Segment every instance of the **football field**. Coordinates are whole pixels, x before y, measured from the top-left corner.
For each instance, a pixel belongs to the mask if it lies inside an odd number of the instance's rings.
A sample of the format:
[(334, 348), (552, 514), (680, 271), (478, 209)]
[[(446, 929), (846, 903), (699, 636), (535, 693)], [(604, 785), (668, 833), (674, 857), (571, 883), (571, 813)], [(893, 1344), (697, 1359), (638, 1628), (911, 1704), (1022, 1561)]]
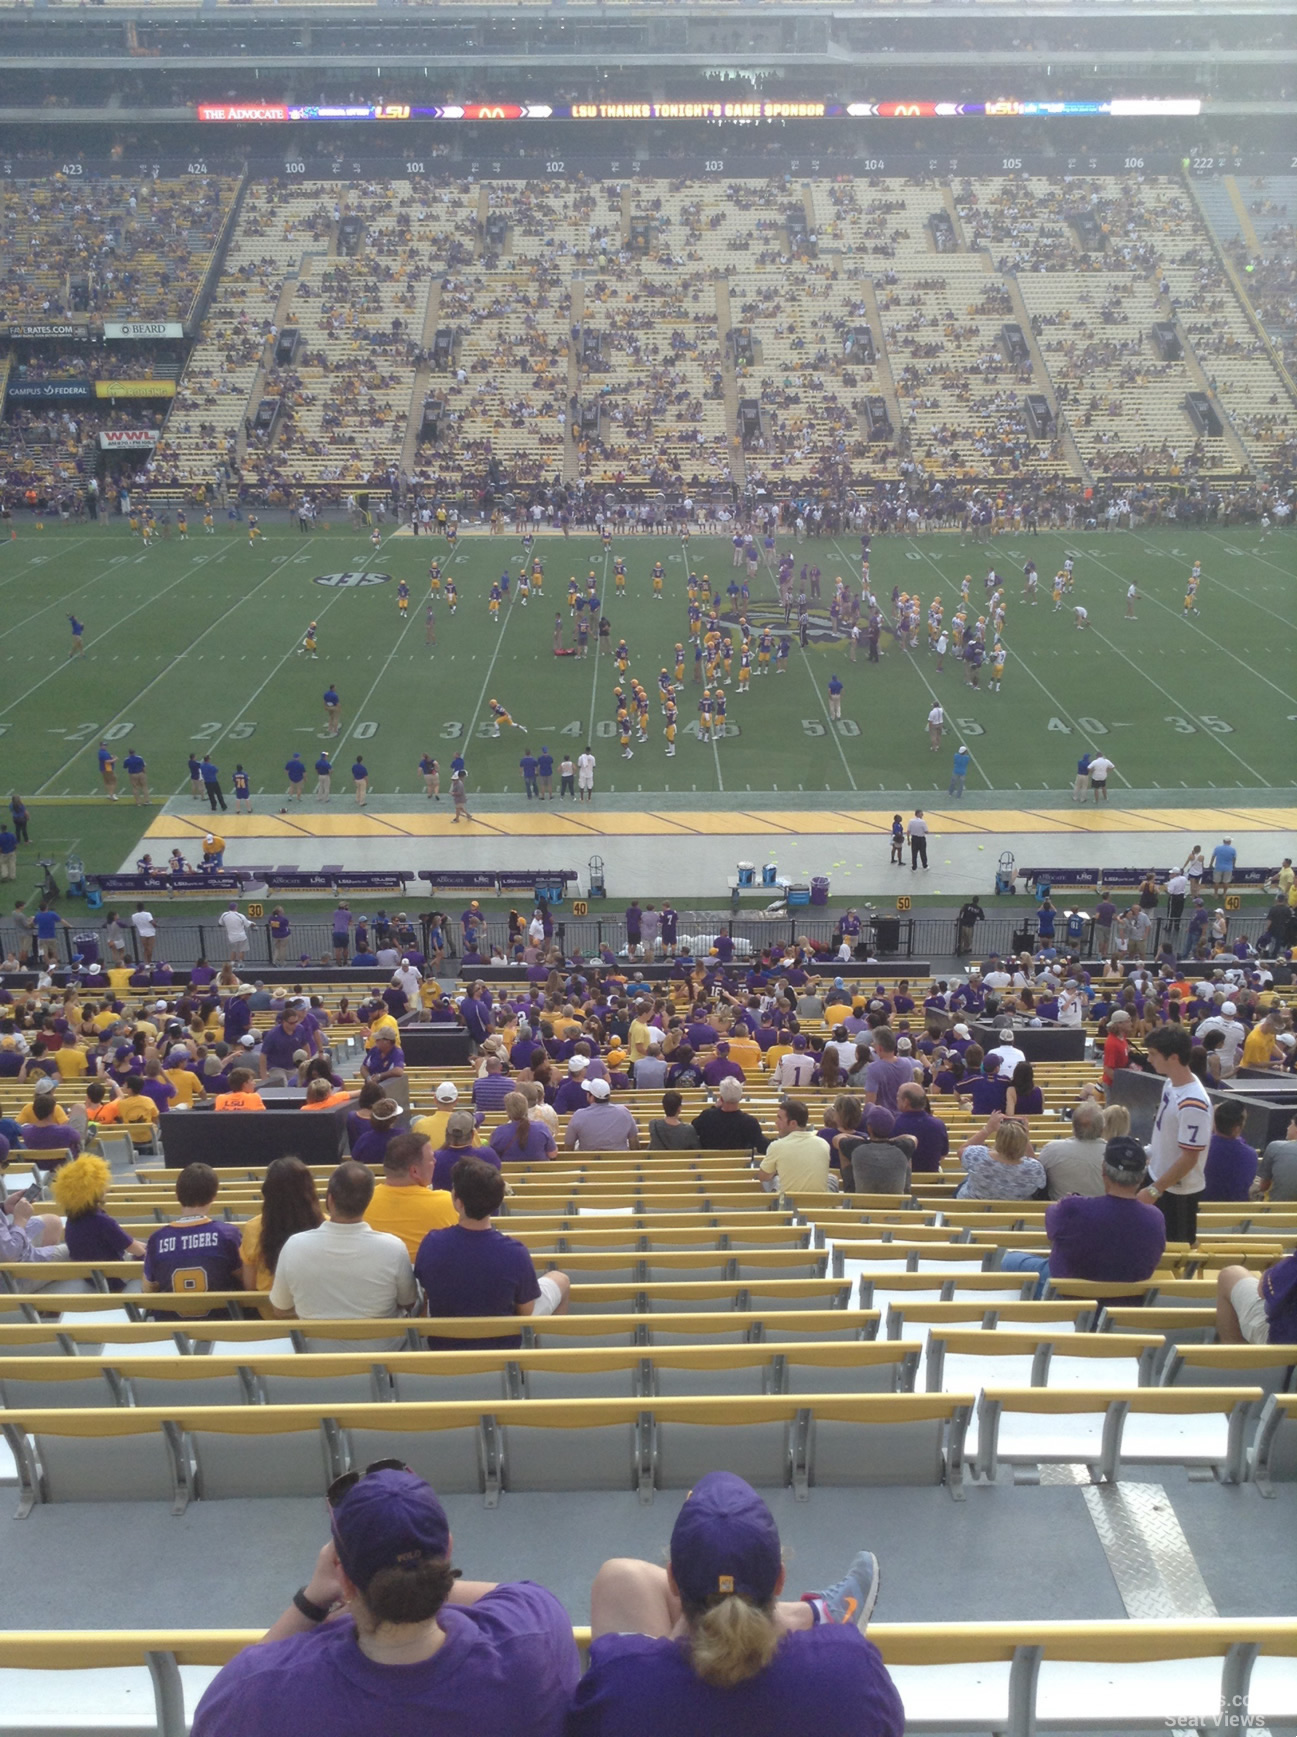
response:
[[(419, 756), (466, 754), (470, 793), (524, 795), (517, 762), (525, 749), (596, 753), (600, 791), (625, 801), (666, 793), (774, 793), (807, 803), (904, 791), (945, 793), (953, 749), (963, 740), (974, 756), (967, 789), (1024, 797), (1068, 790), (1079, 753), (1100, 747), (1114, 760), (1113, 799), (1126, 790), (1258, 790), (1291, 787), (1297, 683), (1292, 537), (1247, 530), (1093, 533), (966, 545), (957, 535), (874, 539), (871, 583), (889, 619), (894, 588), (920, 598), (920, 646), (911, 652), (884, 633), (881, 663), (850, 662), (846, 642), (833, 638), (827, 610), (836, 574), (859, 584), (858, 539), (789, 545), (796, 561), (821, 567), (824, 589), (804, 651), (794, 631), (786, 673), (757, 677), (741, 695), (735, 657), (724, 740), (700, 741), (685, 588), (688, 568), (709, 576), (731, 621), (725, 590), (735, 573), (727, 539), (626, 537), (606, 551), (595, 536), (538, 536), (545, 594), (518, 601), (519, 538), (465, 534), (452, 554), (443, 539), (384, 532), (380, 545), (336, 522), (309, 535), (275, 524), (250, 548), (245, 526), (222, 521), (211, 537), (196, 528), (146, 549), (120, 524), (35, 530), (27, 522), (0, 552), (0, 783), (28, 798), (83, 800), (100, 792), (96, 755), (100, 740), (145, 756), (155, 803), (185, 792), (190, 751), (213, 757), (228, 795), (236, 763), (250, 773), (256, 809), (277, 811), (285, 794), (284, 762), (298, 749), (309, 767), (326, 744), (336, 761), (332, 807), (352, 805), (350, 766), (360, 756), (369, 770), (371, 806), (379, 796), (420, 796)], [(940, 595), (949, 625), (967, 572), (975, 617), (984, 610), (986, 569), (1005, 577), (1007, 663), (1001, 692), (973, 691), (952, 655), (940, 674), (927, 648), (926, 609)], [(573, 642), (566, 581), (592, 573), (613, 633), (653, 701), (649, 738), (623, 760), (616, 737), (611, 656), (555, 657), (555, 613)], [(665, 756), (658, 672), (673, 666), (677, 641), (685, 646), (678, 755)], [(1069, 551), (1077, 564), (1074, 598), (1090, 612), (1086, 629), (1051, 606), (1050, 578)], [(746, 612), (755, 631), (784, 628), (773, 575), (762, 565)], [(426, 623), (432, 557), (459, 588), (456, 614), (435, 600), (435, 644)], [(937, 698), (950, 724), (940, 754), (930, 753), (924, 720)], [(515, 578), (497, 623), (487, 612), (488, 589), (505, 566)], [(322, 693), (333, 682), (341, 696), (341, 731), (326, 739)], [(1194, 558), (1204, 568), (1196, 617), (1183, 614), (1186, 575)], [(528, 730), (491, 735), (489, 703), (494, 697)], [(1022, 564), (1030, 555), (1042, 574), (1038, 604), (1023, 602)], [(87, 859), (95, 856), (93, 812), (83, 811), (75, 830)], [(840, 721), (829, 721), (827, 684), (835, 672), (845, 684)], [(69, 612), (85, 624), (85, 657), (70, 658)], [(318, 661), (299, 651), (309, 622), (318, 622)], [(663, 600), (655, 602), (649, 575), (656, 559), (667, 571)], [(626, 595), (614, 589), (614, 557), (626, 560)], [(397, 581), (410, 585), (409, 615), (398, 613)], [(1127, 585), (1139, 587), (1135, 619), (1126, 618)]]

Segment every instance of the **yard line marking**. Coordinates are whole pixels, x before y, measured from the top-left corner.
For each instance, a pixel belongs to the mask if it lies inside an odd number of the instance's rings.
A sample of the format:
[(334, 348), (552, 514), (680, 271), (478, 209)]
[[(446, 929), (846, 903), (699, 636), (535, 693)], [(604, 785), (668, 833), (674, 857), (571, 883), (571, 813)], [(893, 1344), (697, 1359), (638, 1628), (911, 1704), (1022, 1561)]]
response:
[[(1246, 670), (1250, 677), (1260, 680), (1290, 703), (1297, 703), (1297, 696), (1289, 693), (1267, 678), (1222, 643), (1218, 641), (1187, 617), (1182, 617), (1184, 625), (1208, 641), (1216, 650), (1221, 651)], [(1179, 612), (1146, 591), (1141, 593), (1141, 601), (1147, 601), (1175, 618)], [(1123, 577), (1105, 562), (1091, 557), (1101, 567), (1121, 582)]]
[[(595, 636), (594, 661), (590, 705), (590, 720), (587, 735), (588, 742), (595, 739), (595, 733), (599, 668), (602, 655), (602, 643), (598, 637), (598, 622), (594, 624)], [(609, 551), (605, 550), (603, 558), (603, 575), (601, 583), (601, 615), (602, 611), (603, 596), (606, 592)]]
[(22, 620), (15, 623), (10, 627), (0, 631), (0, 639), (17, 632), (53, 609), (57, 609), (73, 598), (92, 588), (105, 578), (111, 576), (116, 567), (129, 560), (128, 556), (119, 555), (110, 559), (107, 567), (80, 587), (68, 592), (61, 593), (49, 603)]
[[(244, 592), (178, 654), (168, 661), (155, 677), (133, 695), (121, 709), (102, 727), (106, 730), (122, 720), (138, 701), (167, 676), (217, 627), (250, 599), (276, 576), (274, 570), (249, 591)], [(41, 794), (52, 781), (61, 774), (90, 747), (90, 742), (80, 745), (72, 755), (36, 790), (35, 794)]]
[[(244, 717), (247, 712), (289, 659), (297, 653), (301, 642), (300, 635), (294, 638), (293, 646), (282, 656), (229, 723), (218, 735), (204, 745), (209, 755), (215, 748)], [(342, 589), (337, 589), (315, 618), (318, 623), (345, 594)], [(354, 564), (354, 570), (365, 570), (367, 562), (380, 556), (388, 537), (380, 548), (368, 556), (364, 556)], [(173, 798), (181, 792), (189, 781), (187, 774), (173, 792)], [(272, 571), (262, 583), (278, 576), (277, 571)]]
[(371, 698), (397, 654), (402, 642), (414, 618), (411, 614), (405, 621), (399, 633), (395, 644), (357, 710), (353, 715), (354, 722), (348, 726), (337, 739), (339, 750), (363, 718), (363, 714)]
[[(153, 594), (133, 610), (115, 619), (108, 629), (94, 639), (87, 642), (88, 647), (99, 643), (143, 610), (152, 606), (190, 575), (185, 574), (159, 592)], [(80, 663), (79, 659), (67, 658), (32, 687), (0, 709), (0, 716), (20, 705), (47, 682), (62, 671), (74, 667)]]
[[(31, 554), (25, 562), (6, 578), (0, 581), (0, 588), (9, 584), (22, 575), (25, 570), (33, 566), (47, 564), (52, 557), (44, 554)], [(76, 540), (69, 545), (60, 545), (59, 553), (63, 554), (91, 540), (88, 536)], [(6, 544), (0, 544), (0, 548), (12, 548), (16, 545), (11, 542)]]
[[(1167, 699), (1179, 707), (1183, 702), (1155, 681), (1132, 659), (1115, 644), (1109, 640), (1091, 623), (1087, 630), (1094, 633), (1114, 652), (1139, 673)], [(1222, 737), (1212, 731), (1204, 730), (1200, 732), (1207, 736), (1254, 776), (1259, 786), (1266, 787), (1267, 780), (1227, 744)]]
[[(719, 755), (718, 743), (715, 734), (715, 719), (713, 714), (711, 729), (709, 733), (719, 791), (725, 790)], [(689, 572), (692, 572), (688, 545), (683, 537), (679, 537), (687, 585)], [(701, 722), (700, 724), (700, 746), (701, 744)]]
[[(1246, 602), (1287, 626), (1291, 627), (1291, 618), (1260, 603), (1247, 590), (1240, 590), (1226, 584), (1218, 578), (1214, 578), (1211, 583), (1233, 598)], [(1159, 550), (1156, 546), (1148, 543), (1136, 533), (1129, 533), (1143, 544), (1151, 553), (1170, 555), (1170, 551)], [(1224, 547), (1228, 548), (1223, 539), (1211, 532), (1206, 532)], [(1255, 559), (1266, 565), (1274, 565), (1258, 555), (1246, 558)], [(1279, 569), (1286, 576), (1286, 570)]]
[[(905, 653), (935, 704), (942, 705), (943, 715), (945, 711), (944, 703), (925, 675), (921, 666), (908, 647), (898, 638), (897, 643)], [(970, 759), (986, 783), (988, 790), (995, 787), (977, 757), (969, 747)], [(834, 543), (847, 561), (852, 560), (835, 538)], [(884, 789), (884, 785), (880, 783), (879, 788)]]
[(487, 665), (486, 673), (482, 687), (463, 739), (465, 745), (473, 739), (479, 715), (486, 699), (493, 672), (507, 628), (510, 622), (516, 599), (516, 592), (511, 588), (508, 608), (497, 630), (495, 644)]
[[(826, 728), (836, 747), (852, 792), (859, 789), (847, 760), (841, 739), (834, 727), (833, 721), (828, 712), (826, 697), (821, 694), (805, 647), (800, 645), (800, 633), (797, 634), (802, 662), (814, 692), (816, 708), (824, 716)], [(778, 594), (776, 576), (767, 561), (765, 570), (772, 583), (775, 583), (776, 598)]]
[[(1257, 552), (1250, 553), (1244, 550), (1244, 556), (1273, 569), (1286, 578), (1291, 578), (1290, 570), (1273, 561)], [(1207, 532), (1211, 537), (1227, 550), (1231, 547), (1217, 532)], [(1289, 623), (1291, 618), (1281, 615), (1277, 618)]]
[[(1072, 727), (1083, 740), (1089, 740), (1089, 733), (1082, 728), (1074, 715), (1067, 710), (1034, 671), (1028, 668), (1025, 660), (1020, 657), (1019, 663), (1037, 684), (1053, 705), (1057, 706), (1059, 715), (1068, 720)], [(1114, 765), (1112, 769), (1113, 773), (1129, 789), (1133, 787), (1127, 777)], [(1001, 547), (1006, 558), (1013, 559), (1002, 545), (989, 543), (985, 546), (990, 550), (995, 547)], [(921, 551), (926, 559), (940, 574), (941, 570), (925, 551)], [(947, 585), (946, 576), (942, 575), (943, 588)], [(1004, 579), (1007, 586), (1007, 572)], [(953, 581), (950, 588), (953, 590)], [(1058, 655), (1056, 650), (1053, 655)]]

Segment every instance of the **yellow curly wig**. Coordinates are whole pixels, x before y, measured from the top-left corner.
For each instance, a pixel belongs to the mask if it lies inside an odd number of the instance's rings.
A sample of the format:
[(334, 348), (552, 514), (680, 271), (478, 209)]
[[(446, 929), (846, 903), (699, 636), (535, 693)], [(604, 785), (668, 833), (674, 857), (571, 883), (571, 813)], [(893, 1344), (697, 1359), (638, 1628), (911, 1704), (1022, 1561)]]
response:
[(55, 1204), (65, 1217), (78, 1217), (93, 1211), (102, 1204), (111, 1184), (111, 1171), (107, 1162), (98, 1156), (84, 1155), (56, 1170), (51, 1186)]

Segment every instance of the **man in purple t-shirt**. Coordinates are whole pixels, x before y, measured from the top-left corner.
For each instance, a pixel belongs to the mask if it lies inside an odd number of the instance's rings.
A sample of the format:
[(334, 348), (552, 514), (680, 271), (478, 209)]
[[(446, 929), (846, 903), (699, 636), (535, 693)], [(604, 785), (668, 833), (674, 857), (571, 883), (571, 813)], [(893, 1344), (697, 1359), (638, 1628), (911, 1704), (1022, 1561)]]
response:
[[(38, 1091), (34, 1093), (32, 1111), (36, 1121), (22, 1124), (21, 1130), (24, 1148), (32, 1152), (47, 1154), (67, 1150), (73, 1159), (80, 1153), (81, 1141), (74, 1128), (68, 1122), (60, 1123), (55, 1120), (55, 1100), (53, 1091)], [(50, 1156), (35, 1156), (34, 1161), (38, 1168), (47, 1170), (57, 1167)]]
[[(218, 1193), (219, 1181), (214, 1169), (197, 1162), (184, 1168), (175, 1180), (176, 1195), (183, 1212), (174, 1222), (152, 1233), (146, 1246), (141, 1289), (147, 1292), (199, 1293), (242, 1289), (241, 1233), (237, 1225), (211, 1218), (209, 1210)], [(179, 1318), (156, 1309), (151, 1316), (158, 1320)]]
[(708, 1087), (717, 1088), (724, 1079), (732, 1079), (741, 1083), (746, 1080), (746, 1074), (740, 1065), (731, 1059), (729, 1042), (718, 1039), (715, 1056), (703, 1068), (703, 1080)]
[(940, 1170), (941, 1159), (949, 1153), (949, 1136), (945, 1121), (931, 1113), (927, 1095), (921, 1085), (912, 1081), (899, 1087), (897, 1096), (898, 1106), (892, 1137), (907, 1135), (913, 1137), (916, 1143), (911, 1162), (912, 1170), (932, 1173)]
[(474, 1146), (470, 1144), (477, 1129), (473, 1112), (457, 1110), (448, 1117), (445, 1130), (446, 1145), (435, 1149), (433, 1174), (430, 1187), (450, 1191), (452, 1174), (459, 1161), (471, 1157), (499, 1169), (502, 1162), (498, 1154), (489, 1146)]
[(391, 1031), (380, 1029), (376, 1034), (373, 1046), (366, 1055), (362, 1066), (366, 1077), (381, 1084), (405, 1074), (405, 1063), (403, 1052)]
[(898, 1093), (901, 1086), (912, 1080), (914, 1072), (914, 1064), (910, 1059), (898, 1057), (896, 1036), (889, 1027), (881, 1026), (874, 1031), (872, 1041), (873, 1058), (866, 1067), (864, 1075), (865, 1099), (867, 1104), (879, 1104), (895, 1113), (898, 1107)]
[(332, 1546), (320, 1552), (313, 1575), (261, 1642), (244, 1650), (222, 1669), (203, 1696), (194, 1719), (192, 1737), (344, 1737), (381, 1728), (386, 1737), (410, 1737), (435, 1730), (442, 1737), (560, 1737), (580, 1667), (567, 1610), (546, 1588), (527, 1582), (496, 1584), (458, 1579), (450, 1564), (452, 1542), (446, 1513), (431, 1488), (411, 1471), (387, 1467), (364, 1473), (349, 1471), (330, 1487)]
[[(526, 1246), (494, 1229), (490, 1219), (504, 1200), (504, 1179), (499, 1169), (470, 1156), (458, 1160), (451, 1175), (451, 1192), (460, 1223), (446, 1229), (429, 1232), (421, 1244), (413, 1268), (425, 1295), (429, 1318), (496, 1316), (508, 1317), (561, 1314), (567, 1311), (570, 1282), (566, 1274), (552, 1271), (538, 1276)], [(521, 1343), (520, 1334), (471, 1340), (475, 1348), (517, 1348)], [(432, 1335), (427, 1342), (430, 1349), (464, 1349), (465, 1339)]]
[[(1106, 1142), (1103, 1164), (1104, 1195), (1096, 1196), (1069, 1195), (1051, 1204), (1045, 1214), (1045, 1227), (1051, 1250), (1048, 1258), (1012, 1249), (1002, 1256), (1001, 1270), (1038, 1272), (1040, 1295), (1051, 1278), (1142, 1284), (1154, 1274), (1165, 1250), (1166, 1228), (1162, 1213), (1139, 1198), (1148, 1158), (1141, 1143), (1127, 1135)], [(1128, 1298), (1106, 1298), (1110, 1304), (1142, 1301), (1142, 1292)]]
[(1205, 1162), (1205, 1185), (1200, 1197), (1201, 1201), (1238, 1202), (1246, 1201), (1257, 1174), (1259, 1162), (1257, 1151), (1240, 1135), (1246, 1119), (1246, 1107), (1242, 1102), (1228, 1101), (1217, 1105), (1214, 1112), (1213, 1131)]
[(260, 1077), (264, 1080), (273, 1069), (295, 1079), (297, 1065), (293, 1058), (298, 1050), (307, 1047), (306, 1034), (299, 1029), (301, 1024), (300, 1011), (291, 1005), (285, 1009), (279, 1021), (262, 1034), (259, 1062)]

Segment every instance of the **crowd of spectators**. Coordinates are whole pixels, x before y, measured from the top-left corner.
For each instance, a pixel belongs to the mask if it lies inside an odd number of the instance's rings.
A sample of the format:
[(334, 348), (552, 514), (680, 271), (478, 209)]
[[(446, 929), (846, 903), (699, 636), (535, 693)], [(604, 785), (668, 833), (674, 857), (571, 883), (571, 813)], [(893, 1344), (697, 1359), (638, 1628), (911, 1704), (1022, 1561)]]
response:
[(58, 175), (42, 181), (5, 180), (0, 187), (0, 315), (6, 322), (96, 316), (139, 321), (185, 321), (202, 286), (237, 190), (237, 177), (193, 177), (171, 181), (139, 176), (78, 181)]
[[(1270, 476), (1287, 476), (1295, 453), (1289, 394), (1222, 266), (1206, 226), (1181, 182), (1133, 175), (951, 181), (774, 177), (764, 181), (397, 180), (250, 182), (211, 303), (148, 475), (160, 488), (203, 488), (223, 466), (236, 500), (296, 508), (306, 491), (369, 488), (401, 505), (467, 494), (539, 498), (557, 487), (582, 508), (593, 490), (662, 490), (703, 501), (728, 488), (845, 504), (872, 495), (909, 530), (959, 522), (973, 484), (994, 481), (1042, 525), (1099, 516), (1084, 500), (1083, 463), (1127, 500), (1142, 484), (1162, 499), (1137, 502), (1145, 522), (1172, 507), (1165, 491), (1193, 487), (1201, 512), (1211, 491), (1246, 518)], [(1196, 433), (1184, 407), (1198, 361), (1227, 421), (1219, 438)], [(1058, 404), (1063, 422), (1048, 439), (1031, 436), (1025, 405), (1032, 391)], [(1175, 317), (1197, 360), (1158, 356), (1150, 327)], [(1010, 359), (1002, 333), (1024, 306), (1036, 345)], [(155, 356), (93, 355), (101, 371), (171, 364), (164, 345)], [(424, 399), (443, 400), (436, 441), (410, 441)], [(68, 348), (18, 364), (60, 378), (81, 359)], [(868, 438), (865, 402), (883, 403), (893, 424), (889, 438)], [(756, 398), (761, 426), (738, 436), (739, 402)], [(292, 328), (300, 335), (292, 361), (276, 362), (275, 340)], [(153, 208), (172, 183), (146, 182), (137, 195)], [(215, 222), (225, 184), (210, 178), (207, 214)], [(268, 434), (254, 420), (262, 401), (280, 406)], [(1093, 220), (1102, 245), (1081, 247), (1079, 219)], [(433, 334), (448, 332), (452, 349), (433, 366)], [(936, 255), (933, 225), (963, 245)], [(72, 223), (77, 191), (95, 203), (97, 182), (67, 192)], [(867, 362), (858, 337), (867, 328), (879, 353)]]
[[(335, 1073), (323, 999), (266, 987), (202, 963), (180, 984), (168, 966), (94, 969), (62, 989), (0, 990), (0, 1077), (31, 1088), (30, 1101), (0, 1124), (0, 1171), (25, 1161), (48, 1186), (55, 1212), (27, 1188), (0, 1207), (0, 1259), (140, 1261), (148, 1307), (162, 1320), (172, 1288), (262, 1292), (277, 1319), (390, 1321), (396, 1349), (413, 1314), (432, 1350), (462, 1348), (456, 1317), (498, 1317), (499, 1336), (471, 1339), (474, 1349), (517, 1347), (522, 1320), (566, 1312), (572, 1284), (496, 1226), (511, 1161), (545, 1162), (565, 1150), (620, 1151), (639, 1145), (639, 1121), (619, 1099), (663, 1089), (649, 1150), (746, 1151), (768, 1186), (789, 1193), (835, 1187), (898, 1194), (954, 1157), (943, 1107), (966, 1098), (984, 1125), (957, 1153), (964, 1198), (1044, 1201), (1048, 1255), (1010, 1249), (1003, 1266), (1038, 1277), (1145, 1284), (1172, 1238), (1193, 1239), (1199, 1202), (1297, 1199), (1297, 1121), (1260, 1156), (1242, 1137), (1243, 1108), (1206, 1098), (1208, 1046), (1245, 1065), (1293, 1071), (1297, 1041), (1269, 970), (1224, 964), (1196, 979), (1174, 963), (1096, 979), (1051, 947), (914, 990), (905, 979), (869, 988), (814, 974), (800, 950), (768, 952), (743, 970), (723, 945), (708, 959), (680, 958), (669, 986), (645, 983), (637, 959), (663, 937), (663, 911), (636, 907), (634, 955), (624, 969), (576, 970), (555, 951), (538, 910), (523, 947), (526, 989), (472, 983), (456, 1004), (406, 956), (356, 1014), (368, 1039), (358, 1088)], [(592, 1667), (580, 1681), (567, 1613), (542, 1587), (455, 1581), (448, 1524), (434, 1493), (407, 1469), (382, 1464), (348, 1473), (329, 1490), (331, 1536), (306, 1584), (263, 1640), (220, 1672), (196, 1712), (194, 1732), (344, 1733), (378, 1693), (389, 1710), (447, 1713), (455, 1696), (472, 1695), (461, 1729), (483, 1732), (651, 1733), (669, 1716), (688, 1729), (751, 1730), (754, 1711), (787, 1705), (778, 1729), (813, 1737), (844, 1694), (878, 1732), (901, 1734), (901, 1705), (875, 1651), (861, 1640), (877, 1596), (878, 1562), (860, 1551), (842, 1581), (783, 1606), (780, 1546), (768, 1509), (740, 1478), (714, 1473), (695, 1484), (673, 1528), (668, 1569), (621, 1558), (603, 1567), (592, 1591)], [(218, 1172), (193, 1162), (175, 1176), (178, 1216), (140, 1242), (109, 1213), (110, 1166), (85, 1146), (114, 1126), (150, 1143), (158, 1122), (207, 1103), (231, 1121), (268, 1113), (258, 1087), (278, 1081), (306, 1084), (305, 1114), (342, 1118), (351, 1149), (320, 1194), (310, 1168), (289, 1156), (266, 1167), (260, 1212), (242, 1225), (222, 1217)], [(1064, 1002), (1098, 1029), (1106, 1077), (1139, 1066), (1161, 1078), (1162, 1102), (1148, 1146), (1130, 1137), (1128, 1111), (1084, 1085), (1054, 1139), (1039, 1141), (1044, 1099), (1017, 1039), (1037, 1021), (1062, 1019)], [(469, 1093), (444, 1080), (426, 1114), (404, 1110), (390, 1091), (406, 1072), (397, 1020), (414, 1003), (442, 1004), (471, 1037), (475, 1076)], [(1223, 1342), (1286, 1343), (1296, 1330), (1297, 1255), (1258, 1273), (1228, 1265), (1217, 1279), (1217, 1328)], [(771, 1127), (742, 1106), (756, 1080), (780, 1092)], [(475, 952), (481, 913), (471, 904), (460, 918), (466, 952)], [(442, 1648), (464, 1650), (455, 1672), (423, 1670)], [(970, 1020), (996, 1025), (999, 1042), (985, 1049), (971, 1039)], [(710, 1101), (686, 1119), (681, 1091), (701, 1086)]]
[[(801, 950), (763, 954), (742, 968), (722, 943), (711, 960), (680, 957), (665, 993), (628, 967), (570, 965), (538, 936), (523, 947), (524, 993), (474, 983), (456, 1005), (403, 954), (389, 985), (355, 1010), (368, 1046), (349, 1126), (355, 1156), (373, 1162), (394, 1135), (412, 1131), (435, 1136), (433, 1166), (459, 1148), (497, 1168), (510, 1157), (552, 1158), (557, 1140), (570, 1149), (618, 1150), (639, 1145), (640, 1133), (617, 1097), (632, 1089), (667, 1092), (662, 1119), (649, 1130), (649, 1147), (749, 1149), (776, 1175), (785, 1138), (798, 1135), (797, 1174), (813, 1162), (821, 1188), (832, 1172), (859, 1178), (860, 1142), (923, 1135), (901, 1153), (898, 1187), (908, 1182), (910, 1168), (936, 1171), (947, 1151), (936, 1130), (942, 1100), (967, 1100), (974, 1115), (992, 1118), (976, 1148), (983, 1172), (1003, 1117), (1014, 1127), (1043, 1113), (1043, 1097), (1013, 1032), (1043, 1023), (1093, 1023), (1104, 1048), (1105, 1077), (1130, 1064), (1155, 1028), (1186, 1033), (1186, 1066), (1207, 1085), (1232, 1077), (1240, 1065), (1297, 1072), (1297, 1041), (1264, 961), (1216, 962), (1197, 977), (1182, 974), (1173, 958), (1097, 980), (1042, 940), (1038, 953), (972, 968), (966, 980), (938, 980), (920, 1002), (905, 980), (867, 992), (818, 975)], [(266, 989), (203, 963), (178, 993), (167, 965), (95, 968), (63, 991), (1, 992), (0, 1075), (28, 1082), (50, 1105), (2, 1129), (13, 1146), (58, 1144), (31, 1133), (47, 1120), (82, 1140), (97, 1122), (153, 1123), (162, 1114), (210, 1100), (225, 1110), (258, 1106), (245, 1095), (258, 1083), (311, 1085), (324, 1108), (342, 1104), (348, 1090), (329, 1062), (330, 1015), (320, 997)], [(450, 1081), (440, 1088), (433, 1117), (408, 1123), (385, 1089), (406, 1072), (397, 1021), (414, 1006), (435, 1008), (467, 1029), (477, 1055), (477, 1077), (465, 1104)], [(787, 1093), (776, 1128), (762, 1128), (741, 1106), (749, 1082)], [(808, 1130), (795, 1093), (807, 1087), (832, 1090), (823, 1127)], [(679, 1122), (680, 1092), (702, 1085), (718, 1099), (689, 1125)], [(971, 1036), (969, 1021), (1003, 1021), (998, 1045), (984, 1050)], [(90, 1094), (64, 1110), (58, 1090)], [(254, 1011), (271, 1015), (269, 1026), (254, 1030)]]

